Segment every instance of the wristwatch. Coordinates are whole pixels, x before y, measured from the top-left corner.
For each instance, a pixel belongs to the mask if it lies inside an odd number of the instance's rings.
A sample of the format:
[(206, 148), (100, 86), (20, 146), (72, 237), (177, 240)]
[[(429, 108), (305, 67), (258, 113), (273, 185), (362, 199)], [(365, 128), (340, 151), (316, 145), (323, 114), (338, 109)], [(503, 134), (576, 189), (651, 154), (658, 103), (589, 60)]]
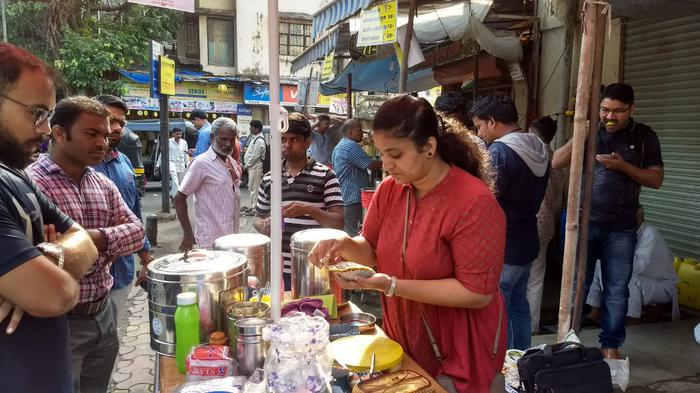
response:
[(42, 254), (48, 257), (54, 261), (58, 267), (62, 269), (64, 265), (64, 253), (62, 248), (53, 243), (43, 242), (36, 246)]

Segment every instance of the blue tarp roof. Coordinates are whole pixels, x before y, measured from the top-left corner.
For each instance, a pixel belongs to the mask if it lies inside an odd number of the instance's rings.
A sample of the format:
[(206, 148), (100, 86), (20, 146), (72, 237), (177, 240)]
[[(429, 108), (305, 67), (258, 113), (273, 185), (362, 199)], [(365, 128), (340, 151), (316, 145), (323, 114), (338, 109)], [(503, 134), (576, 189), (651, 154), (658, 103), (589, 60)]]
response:
[[(319, 91), (322, 95), (327, 96), (346, 92), (347, 86), (347, 74), (352, 73), (352, 83), (353, 91), (372, 91), (386, 93), (397, 93), (400, 66), (398, 62), (397, 57), (395, 55), (382, 59), (365, 63), (352, 62), (347, 66), (343, 72), (336, 76), (334, 80), (325, 83), (321, 83)], [(427, 90), (438, 85), (433, 78), (433, 73), (432, 69), (427, 69), (408, 74), (407, 91), (420, 91)]]
[[(248, 81), (251, 79), (231, 76), (206, 76), (201, 72), (183, 70), (175, 74), (175, 80), (178, 84), (186, 80), (195, 81), (220, 83), (225, 82), (233, 82)], [(149, 84), (149, 77), (148, 72), (120, 70), (119, 73), (133, 81), (140, 84)]]

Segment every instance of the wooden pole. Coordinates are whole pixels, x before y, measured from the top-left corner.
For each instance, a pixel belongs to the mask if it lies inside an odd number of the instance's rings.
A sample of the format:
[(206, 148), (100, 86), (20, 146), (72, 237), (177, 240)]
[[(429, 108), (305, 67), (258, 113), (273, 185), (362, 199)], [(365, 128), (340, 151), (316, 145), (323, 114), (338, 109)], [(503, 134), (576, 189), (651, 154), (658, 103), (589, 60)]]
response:
[(600, 13), (600, 7), (596, 13), (597, 19), (596, 23), (595, 46), (593, 61), (593, 68), (590, 99), (588, 137), (586, 144), (584, 175), (584, 190), (582, 204), (580, 232), (578, 245), (575, 296), (573, 315), (573, 328), (576, 332), (580, 332), (582, 308), (584, 300), (586, 275), (587, 269), (587, 252), (591, 206), (592, 188), (595, 166), (595, 158), (596, 154), (600, 96), (600, 90), (602, 75), (602, 66), (605, 41), (606, 19), (605, 15)]
[(347, 114), (347, 118), (350, 119), (353, 117), (352, 100), (352, 73), (348, 73), (347, 76), (347, 91), (346, 96)]
[(404, 42), (404, 48), (401, 48), (402, 55), (401, 60), (399, 84), (399, 93), (406, 93), (407, 87), (408, 65), (408, 61), (410, 50), (413, 33), (413, 26), (414, 16), (416, 9), (416, 0), (410, 0), (409, 11), (409, 17)]
[(562, 341), (571, 327), (572, 296), (574, 280), (574, 271), (579, 232), (579, 211), (584, 148), (586, 137), (586, 123), (588, 115), (590, 92), (593, 68), (592, 60), (594, 51), (598, 5), (584, 3), (584, 12), (583, 31), (580, 56), (574, 124), (574, 129), (567, 207), (566, 233), (563, 263), (558, 325), (558, 341)]

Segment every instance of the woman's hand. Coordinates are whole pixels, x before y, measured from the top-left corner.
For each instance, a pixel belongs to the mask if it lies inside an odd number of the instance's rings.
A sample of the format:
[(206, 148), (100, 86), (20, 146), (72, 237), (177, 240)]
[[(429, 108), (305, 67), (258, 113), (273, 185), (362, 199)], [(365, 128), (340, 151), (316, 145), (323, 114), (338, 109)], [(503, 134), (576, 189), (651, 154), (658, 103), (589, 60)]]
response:
[(367, 289), (376, 290), (385, 293), (387, 292), (391, 283), (391, 277), (385, 274), (380, 273), (376, 273), (370, 277), (359, 277), (355, 280), (346, 280), (337, 275), (335, 277), (339, 285), (344, 289)]
[(334, 264), (340, 262), (342, 259), (342, 253), (350, 242), (352, 241), (350, 237), (346, 235), (334, 239), (324, 240), (318, 242), (311, 250), (308, 256), (309, 262), (319, 267)]

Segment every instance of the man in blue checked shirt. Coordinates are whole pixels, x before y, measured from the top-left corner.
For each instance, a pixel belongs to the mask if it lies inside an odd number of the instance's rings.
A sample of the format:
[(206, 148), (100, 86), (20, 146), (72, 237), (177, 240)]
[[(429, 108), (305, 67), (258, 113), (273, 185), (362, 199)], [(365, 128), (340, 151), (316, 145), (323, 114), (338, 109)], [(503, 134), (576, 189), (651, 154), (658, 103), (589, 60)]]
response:
[[(117, 97), (109, 95), (102, 95), (94, 98), (104, 104), (110, 112), (110, 124), (109, 147), (102, 163), (94, 167), (97, 171), (102, 173), (114, 182), (126, 204), (137, 217), (141, 219), (141, 205), (138, 191), (136, 185), (133, 167), (128, 157), (117, 150), (126, 121), (127, 108), (124, 102)], [(110, 292), (110, 296), (114, 301), (117, 308), (117, 321), (126, 313), (126, 302), (135, 274), (135, 260), (133, 255), (117, 257), (110, 268), (110, 273), (114, 278), (113, 286)], [(152, 259), (150, 252), (151, 247), (148, 239), (144, 237), (144, 246), (138, 253), (141, 260), (142, 268), (134, 285), (138, 285), (146, 279), (146, 267)]]
[(333, 150), (332, 155), (332, 164), (338, 178), (344, 203), (344, 216), (345, 220), (344, 231), (351, 236), (357, 236), (362, 218), (361, 189), (370, 187), (370, 183), (368, 170), (375, 170), (381, 168), (383, 162), (374, 160), (362, 150), (359, 144), (363, 138), (363, 132), (361, 122), (356, 119), (349, 119), (342, 126), (343, 137)]

